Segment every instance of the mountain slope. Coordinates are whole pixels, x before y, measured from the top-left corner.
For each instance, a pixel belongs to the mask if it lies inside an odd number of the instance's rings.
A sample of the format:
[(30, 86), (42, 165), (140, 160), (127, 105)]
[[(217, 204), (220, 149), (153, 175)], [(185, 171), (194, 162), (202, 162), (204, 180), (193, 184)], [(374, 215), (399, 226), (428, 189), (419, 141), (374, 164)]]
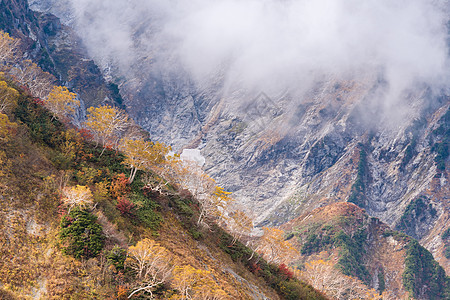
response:
[[(445, 299), (450, 291), (450, 278), (445, 276), (444, 270), (433, 259), (430, 253), (419, 245), (417, 241), (403, 234), (392, 230), (376, 218), (369, 217), (365, 211), (350, 203), (339, 202), (316, 209), (287, 223), (282, 226), (290, 240), (300, 251), (301, 256), (292, 260), (299, 264), (306, 265), (307, 270), (322, 260), (328, 261), (345, 275), (354, 277), (388, 297), (407, 299), (408, 294), (419, 299)], [(322, 273), (315, 267), (316, 276), (324, 276), (329, 279), (325, 284), (330, 288), (325, 288), (329, 296), (342, 297), (358, 290), (358, 286), (354, 285), (353, 292), (350, 283), (340, 285), (350, 287), (349, 291), (343, 290), (332, 290), (336, 281), (343, 281), (342, 276), (329, 277), (328, 273)], [(312, 276), (306, 272), (305, 277)]]
[[(207, 229), (196, 224), (199, 203), (189, 194), (172, 185), (165, 191), (168, 195), (156, 193), (146, 189), (141, 179), (145, 175), (139, 171), (133, 184), (129, 184), (123, 154), (113, 150), (102, 150), (89, 140), (89, 133), (60, 122), (24, 89), (19, 87), (11, 79), (3, 78), (9, 86), (17, 91), (13, 109), (7, 115), (0, 113), (0, 186), (1, 190), (0, 215), (1, 240), (0, 249), (3, 258), (0, 263), (0, 294), (1, 298), (66, 299), (87, 299), (126, 298), (138, 282), (136, 273), (129, 267), (126, 253), (142, 240), (151, 240), (157, 242), (171, 254), (170, 264), (175, 268), (185, 268), (203, 275), (188, 293), (221, 295), (221, 299), (283, 299), (302, 298), (325, 299), (322, 295), (304, 283), (282, 277), (276, 266), (268, 265), (264, 260), (248, 259), (252, 251), (239, 243), (229, 246), (233, 238), (221, 228), (213, 224)], [(91, 191), (96, 205), (70, 209), (63, 203), (69, 187), (83, 188)], [(154, 290), (154, 297), (164, 300), (177, 294), (174, 277)], [(250, 263), (261, 266), (265, 273), (251, 272)]]
[[(116, 16), (115, 7), (100, 3), (87, 12), (73, 1), (65, 1), (62, 7), (49, 0), (33, 1), (34, 7), (60, 15), (77, 29), (91, 46), (91, 52), (106, 76), (116, 73), (114, 80), (120, 85), (125, 104), (130, 115), (154, 137), (171, 145), (180, 152), (185, 148), (198, 148), (206, 159), (205, 170), (244, 204), (253, 209), (258, 224), (281, 224), (314, 208), (337, 201), (351, 201), (366, 209), (369, 214), (378, 218), (389, 225), (417, 237), (433, 254), (449, 273), (450, 264), (443, 254), (446, 242), (439, 238), (448, 227), (448, 141), (448, 117), (449, 101), (448, 90), (435, 89), (419, 80), (396, 94), (395, 80), (389, 80), (388, 66), (374, 68), (364, 67), (348, 75), (310, 73), (306, 78), (290, 79), (294, 83), (283, 92), (271, 93), (269, 87), (253, 89), (239, 83), (230, 85), (227, 60), (204, 81), (198, 83), (190, 69), (182, 67), (175, 53), (171, 52), (171, 41), (157, 40), (164, 13), (159, 17), (156, 3), (141, 7), (137, 16), (133, 16), (134, 7), (125, 5), (119, 15), (124, 27), (112, 26), (121, 33), (127, 33), (123, 47), (112, 43), (112, 49), (99, 49), (93, 38), (109, 32), (103, 26), (102, 20), (93, 18), (99, 12), (111, 17)], [(401, 226), (409, 207), (423, 197), (427, 199), (426, 210), (418, 220), (420, 231)], [(90, 30), (94, 23), (102, 30)], [(399, 80), (409, 76), (406, 71)], [(110, 35), (101, 37), (108, 42)], [(160, 49), (168, 50), (160, 56)]]

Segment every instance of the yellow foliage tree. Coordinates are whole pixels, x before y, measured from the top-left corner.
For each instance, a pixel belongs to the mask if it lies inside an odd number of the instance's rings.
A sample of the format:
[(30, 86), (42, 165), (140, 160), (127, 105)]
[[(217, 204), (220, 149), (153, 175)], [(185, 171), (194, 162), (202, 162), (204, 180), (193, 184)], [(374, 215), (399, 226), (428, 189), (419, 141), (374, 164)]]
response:
[(128, 115), (123, 111), (117, 108), (106, 105), (99, 107), (91, 107), (87, 109), (88, 114), (86, 123), (85, 124), (93, 133), (97, 143), (101, 143), (103, 149), (102, 154), (107, 146), (111, 146), (115, 147), (120, 139), (121, 135), (125, 132), (130, 123)]
[[(0, 142), (6, 142), (10, 141), (13, 136), (13, 131), (17, 128), (17, 124), (9, 120), (8, 116), (2, 113), (0, 113)], [(6, 154), (4, 151), (0, 150), (0, 177), (5, 176), (10, 167), (10, 164), (7, 159)], [(0, 188), (1, 190), (1, 186), (0, 184)]]
[(44, 105), (54, 114), (54, 117), (64, 118), (76, 112), (76, 108), (80, 105), (80, 101), (76, 100), (76, 94), (71, 92), (65, 87), (59, 86), (55, 86), (44, 101)]
[(250, 234), (253, 228), (253, 220), (243, 211), (239, 209), (238, 209), (233, 212), (229, 215), (231, 216), (228, 222), (228, 227), (233, 237), (233, 241), (232, 242), (233, 244), (245, 234), (248, 235)]
[(287, 265), (297, 254), (298, 256), (298, 251), (292, 246), (290, 242), (284, 239), (284, 233), (282, 230), (274, 228), (263, 227), (264, 234), (260, 239), (257, 247), (254, 251), (261, 253), (268, 262), (279, 264), (284, 263)]
[(218, 220), (217, 219), (225, 216), (230, 204), (234, 201), (230, 196), (231, 192), (227, 192), (221, 187), (217, 186), (215, 181), (205, 173), (196, 162), (187, 160), (183, 161), (179, 161), (174, 165), (176, 175), (173, 177), (176, 183), (177, 183), (182, 187), (190, 191), (193, 196), (200, 202), (200, 213), (196, 224), (201, 224), (206, 219)]
[(13, 122), (11, 122), (6, 114), (0, 113), (0, 141), (4, 141), (5, 142), (10, 140), (12, 136), (11, 132), (12, 133), (17, 127), (17, 124)]
[(197, 223), (200, 224), (204, 218), (209, 218), (215, 220), (217, 220), (221, 218), (225, 218), (227, 216), (226, 212), (228, 208), (234, 200), (230, 197), (231, 193), (226, 191), (221, 187), (217, 186), (214, 186), (214, 190), (212, 194), (201, 199), (200, 202), (201, 205), (199, 218)]
[(5, 65), (10, 63), (14, 61), (15, 55), (18, 49), (19, 41), (9, 36), (9, 34), (2, 31), (0, 31), (0, 65)]
[(210, 276), (211, 271), (197, 269), (189, 265), (184, 266), (176, 266), (173, 271), (172, 285), (180, 294), (174, 295), (169, 299), (209, 299), (213, 300), (226, 299), (227, 295)]
[(16, 90), (8, 86), (8, 84), (4, 81), (0, 81), (0, 113), (8, 113), (12, 111), (17, 104), (17, 98), (19, 94)]
[(132, 297), (139, 292), (148, 292), (153, 299), (153, 295), (152, 293), (157, 286), (167, 281), (173, 271), (170, 264), (171, 259), (171, 255), (169, 251), (151, 239), (143, 239), (134, 246), (129, 247), (127, 258), (125, 262), (126, 266), (130, 268), (135, 272), (136, 278), (136, 283), (132, 290), (128, 298)]
[(78, 185), (73, 187), (67, 187), (62, 190), (63, 197), (62, 199), (64, 204), (69, 208), (69, 213), (72, 208), (77, 207), (84, 208), (90, 206), (92, 203), (92, 198), (93, 198), (91, 190), (86, 186), (82, 186)]
[(161, 143), (156, 142), (156, 143), (139, 139), (135, 140), (126, 138), (121, 141), (121, 149), (124, 153), (126, 157), (122, 164), (128, 165), (131, 169), (131, 173), (129, 179), (129, 183), (132, 183), (135, 177), (137, 170), (151, 170), (155, 166), (162, 164), (165, 160), (165, 156), (170, 152), (171, 148)]

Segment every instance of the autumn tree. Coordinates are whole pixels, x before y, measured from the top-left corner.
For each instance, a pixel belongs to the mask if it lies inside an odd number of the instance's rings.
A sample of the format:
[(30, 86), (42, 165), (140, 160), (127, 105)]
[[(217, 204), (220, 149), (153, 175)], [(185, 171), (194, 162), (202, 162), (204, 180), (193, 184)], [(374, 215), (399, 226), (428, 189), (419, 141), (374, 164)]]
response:
[(334, 299), (384, 299), (375, 290), (369, 289), (366, 285), (356, 278), (342, 274), (334, 265), (331, 261), (319, 259), (305, 263), (304, 269), (296, 274), (301, 279), (309, 283), (315, 288), (324, 292), (325, 294)]
[(172, 195), (175, 193), (170, 192), (167, 188), (170, 182), (161, 176), (160, 176), (156, 174), (152, 174), (146, 173), (141, 177), (141, 181), (145, 184), (144, 185), (143, 189), (153, 191), (151, 192), (159, 193), (157, 194), (168, 196), (168, 195)]
[(210, 276), (210, 271), (203, 270), (195, 268), (189, 265), (183, 266), (176, 266), (173, 271), (172, 285), (180, 293), (173, 296), (169, 299), (209, 299), (214, 300), (225, 299), (227, 295)]
[(144, 188), (151, 191), (156, 192), (162, 195), (168, 195), (172, 193), (166, 187), (171, 183), (177, 183), (184, 187), (180, 182), (181, 182), (178, 177), (180, 173), (180, 164), (181, 162), (177, 153), (172, 155), (166, 154), (165, 158), (163, 163), (153, 165), (151, 168), (154, 174), (147, 174), (143, 176), (142, 180), (145, 185)]
[(261, 253), (268, 262), (279, 264), (283, 263), (288, 264), (298, 253), (298, 251), (292, 246), (290, 242), (285, 240), (283, 231), (279, 229), (273, 228), (263, 227), (264, 233), (258, 242), (258, 244), (255, 250), (256, 252)]
[(216, 220), (226, 216), (226, 211), (230, 205), (234, 200), (229, 195), (232, 193), (226, 191), (221, 187), (217, 186), (215, 181), (201, 170), (197, 163), (187, 160), (180, 161), (176, 168), (176, 173), (175, 180), (180, 186), (190, 191), (193, 196), (197, 199), (200, 204), (200, 213), (196, 224), (201, 224), (206, 219)]
[(161, 143), (155, 143), (138, 139), (136, 140), (126, 138), (121, 141), (121, 148), (124, 153), (126, 157), (122, 164), (128, 165), (131, 169), (131, 173), (129, 178), (129, 182), (132, 183), (138, 170), (151, 170), (153, 166), (161, 164), (165, 161), (165, 157), (170, 150), (170, 148)]
[(19, 40), (13, 38), (9, 36), (9, 34), (2, 31), (0, 31), (0, 65), (5, 65), (10, 63), (14, 61), (15, 59), (15, 54), (18, 50)]
[(8, 84), (4, 81), (0, 81), (0, 113), (8, 113), (12, 111), (17, 104), (17, 98), (19, 94), (16, 90), (8, 86)]
[(17, 128), (17, 124), (13, 122), (11, 122), (6, 114), (0, 113), (0, 141), (6, 142), (10, 140), (12, 136), (12, 132)]
[(199, 200), (201, 205), (200, 210), (200, 214), (197, 223), (198, 225), (202, 222), (204, 218), (209, 218), (213, 220), (218, 220), (218, 219), (227, 217), (226, 211), (229, 205), (235, 200), (228, 196), (232, 193), (226, 191), (221, 187), (215, 185), (212, 195), (206, 195)]
[(67, 187), (62, 190), (63, 197), (62, 200), (64, 204), (68, 207), (69, 211), (74, 207), (83, 208), (90, 206), (92, 203), (92, 199), (93, 197), (91, 191), (88, 186), (82, 186), (78, 185), (73, 187)]
[(120, 173), (120, 174), (115, 175), (112, 182), (111, 183), (110, 188), (110, 192), (113, 197), (116, 198), (122, 197), (130, 192), (129, 181), (124, 173)]
[[(0, 144), (9, 142), (14, 136), (13, 134), (15, 131), (17, 127), (17, 123), (11, 122), (6, 114), (0, 112)], [(11, 166), (4, 151), (0, 149), (0, 177), (4, 176), (7, 173)], [(1, 189), (1, 184), (0, 187)]]
[(231, 213), (230, 212), (230, 217), (227, 223), (229, 229), (233, 237), (233, 239), (232, 244), (233, 244), (244, 235), (249, 235), (251, 232), (253, 228), (253, 220), (243, 211), (239, 209), (238, 209)]
[(102, 154), (106, 147), (109, 146), (115, 147), (130, 123), (128, 115), (123, 111), (115, 107), (106, 105), (99, 107), (91, 107), (87, 109), (87, 120), (85, 124), (92, 132), (96, 141), (102, 145), (103, 149)]
[(149, 293), (151, 298), (153, 298), (153, 291), (157, 286), (166, 282), (170, 276), (172, 269), (170, 264), (171, 256), (169, 251), (151, 239), (143, 239), (134, 246), (129, 247), (128, 254), (125, 265), (135, 272), (136, 280), (136, 284), (133, 288), (128, 298), (130, 298), (134, 295), (140, 292), (145, 292)]
[(52, 75), (44, 71), (38, 66), (30, 60), (24, 60), (14, 66), (9, 72), (10, 74), (14, 76), (15, 80), (28, 87), (33, 96), (44, 99), (53, 89), (56, 78)]
[(54, 115), (60, 118), (64, 118), (70, 115), (75, 113), (76, 109), (80, 104), (80, 101), (76, 100), (76, 94), (71, 92), (65, 87), (59, 86), (55, 86), (46, 98), (44, 104)]

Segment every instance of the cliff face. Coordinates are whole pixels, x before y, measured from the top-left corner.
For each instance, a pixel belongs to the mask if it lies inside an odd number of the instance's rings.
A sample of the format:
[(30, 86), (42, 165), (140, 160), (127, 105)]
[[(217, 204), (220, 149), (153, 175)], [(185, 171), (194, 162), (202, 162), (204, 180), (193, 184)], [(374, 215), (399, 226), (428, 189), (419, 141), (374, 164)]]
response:
[(26, 57), (36, 62), (46, 71), (54, 75), (59, 81), (75, 91), (85, 103), (88, 106), (97, 105), (108, 99), (112, 101), (116, 100), (117, 96), (111, 88), (105, 81), (97, 65), (90, 59), (82, 42), (73, 30), (69, 27), (61, 23), (59, 18), (51, 14), (36, 12), (30, 9), (27, 0), (8, 0), (1, 3), (0, 8), (0, 28), (9, 33), (14, 37), (22, 39), (22, 49)]
[[(92, 53), (106, 76), (116, 73), (116, 82), (120, 85), (125, 104), (130, 115), (151, 134), (153, 138), (171, 144), (177, 151), (186, 148), (198, 148), (206, 159), (205, 170), (254, 213), (258, 223), (278, 225), (315, 208), (338, 201), (351, 201), (389, 225), (417, 237), (433, 254), (449, 273), (450, 265), (443, 255), (444, 243), (440, 236), (448, 226), (449, 215), (448, 196), (448, 121), (449, 99), (447, 92), (435, 92), (426, 85), (416, 84), (390, 102), (382, 101), (389, 96), (389, 85), (379, 70), (366, 70), (343, 79), (332, 75), (315, 78), (311, 88), (301, 94), (293, 90), (277, 95), (234, 87), (225, 87), (224, 70), (218, 70), (216, 75), (202, 85), (196, 85), (186, 70), (175, 68), (163, 68), (176, 59), (168, 54), (164, 62), (152, 59), (152, 50), (166, 45), (150, 45), (150, 51), (144, 46), (146, 39), (153, 34), (151, 23), (152, 15), (146, 19), (129, 21), (133, 30), (134, 44), (130, 46), (129, 66), (124, 67), (111, 56), (111, 51), (103, 55), (100, 50)], [(68, 7), (54, 10), (69, 22), (73, 22), (75, 14)], [(33, 1), (35, 6), (50, 10), (52, 1)]]

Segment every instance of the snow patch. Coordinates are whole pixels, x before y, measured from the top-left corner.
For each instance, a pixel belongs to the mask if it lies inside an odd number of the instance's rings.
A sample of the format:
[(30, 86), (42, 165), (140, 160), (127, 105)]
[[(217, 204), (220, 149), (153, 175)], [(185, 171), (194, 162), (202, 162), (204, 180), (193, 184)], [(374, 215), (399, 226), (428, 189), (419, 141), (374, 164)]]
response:
[(205, 163), (206, 160), (205, 159), (201, 154), (199, 149), (184, 149), (181, 154), (180, 156), (182, 160), (188, 160), (196, 162), (201, 168)]

